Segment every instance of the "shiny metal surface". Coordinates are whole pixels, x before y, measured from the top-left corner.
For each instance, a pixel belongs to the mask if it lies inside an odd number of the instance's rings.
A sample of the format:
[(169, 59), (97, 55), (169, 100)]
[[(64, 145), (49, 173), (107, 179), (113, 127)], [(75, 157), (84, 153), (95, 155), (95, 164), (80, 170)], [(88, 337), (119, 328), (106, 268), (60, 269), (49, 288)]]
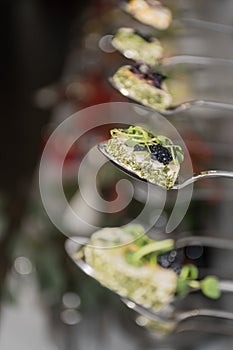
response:
[[(207, 317), (211, 317), (228, 320), (233, 320), (233, 312), (224, 311), (215, 309), (197, 308), (186, 311), (180, 311), (175, 309), (173, 303), (164, 310), (162, 312), (156, 313), (149, 309), (137, 304), (131, 300), (122, 297), (122, 301), (131, 309), (151, 320), (163, 324), (175, 326), (175, 330), (182, 321), (202, 316)], [(65, 246), (66, 251), (70, 257), (74, 262), (84, 273), (93, 278), (96, 279), (95, 270), (87, 263), (85, 261), (82, 250), (84, 244), (88, 244), (88, 239), (85, 237), (74, 237), (67, 240)], [(190, 237), (178, 238), (175, 243), (175, 247), (179, 248), (199, 243), (204, 246), (220, 249), (233, 250), (233, 242), (231, 241), (219, 238), (214, 238), (202, 236), (196, 236), (194, 237)], [(223, 293), (233, 293), (233, 281), (227, 280), (220, 280), (220, 288)], [(219, 331), (216, 327), (216, 333)], [(82, 244), (77, 242), (82, 242)]]
[[(179, 180), (179, 183), (175, 185), (170, 189), (172, 190), (178, 190), (183, 188), (197, 181), (205, 179), (214, 178), (220, 177), (233, 178), (233, 171), (215, 170), (207, 170), (209, 171), (204, 171), (198, 174), (194, 175), (190, 178), (185, 180)], [(104, 143), (98, 145), (98, 148), (102, 154), (106, 157), (116, 166), (121, 170), (125, 172), (135, 179), (138, 179), (142, 181), (151, 183), (153, 185), (157, 186), (156, 184), (139, 177), (139, 176), (132, 172), (127, 169), (121, 164), (107, 153), (104, 146)]]
[[(224, 111), (233, 111), (233, 104), (215, 101), (203, 100), (199, 99), (201, 100), (193, 100), (185, 102), (182, 103), (171, 107), (166, 109), (167, 110), (160, 110), (158, 111), (161, 115), (166, 116), (172, 116), (177, 114), (181, 112), (184, 112), (191, 109), (196, 109), (194, 108), (198, 107), (217, 110)], [(115, 84), (111, 78), (110, 77), (109, 81), (113, 87), (123, 95), (136, 102), (140, 102), (127, 95), (128, 94), (126, 89), (119, 88), (116, 84)]]

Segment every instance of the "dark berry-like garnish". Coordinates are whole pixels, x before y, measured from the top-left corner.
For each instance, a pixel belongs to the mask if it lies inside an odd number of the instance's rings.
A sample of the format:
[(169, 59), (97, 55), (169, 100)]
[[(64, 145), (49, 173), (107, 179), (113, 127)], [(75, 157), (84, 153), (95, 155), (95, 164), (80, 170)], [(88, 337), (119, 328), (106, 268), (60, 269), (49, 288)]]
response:
[(179, 249), (175, 250), (175, 249), (166, 253), (160, 254), (157, 259), (159, 265), (164, 268), (167, 269), (172, 269), (175, 273), (179, 275), (181, 271), (184, 258), (184, 253), (182, 249)]
[(159, 89), (162, 89), (162, 83), (165, 78), (166, 80), (166, 77), (162, 74), (158, 72), (153, 71), (151, 68), (144, 63), (137, 62), (130, 67), (130, 71), (134, 73), (134, 74), (138, 76), (138, 78), (146, 80), (148, 84), (152, 85)]
[(145, 148), (147, 147), (139, 144), (137, 144), (134, 146), (134, 150), (132, 151), (146, 151), (147, 148)]
[(152, 41), (152, 37), (149, 35), (143, 33), (143, 34), (139, 32), (138, 32), (136, 29), (134, 33), (142, 38), (149, 43), (153, 42)]
[(149, 71), (149, 67), (146, 64), (137, 62), (130, 67), (130, 71), (136, 75), (139, 79), (147, 79)]
[(165, 165), (166, 165), (173, 160), (172, 155), (169, 149), (165, 147), (164, 147), (160, 144), (157, 144), (149, 146), (151, 153), (151, 158), (158, 161), (159, 162), (164, 164)]
[(157, 72), (152, 72), (151, 76), (152, 76), (153, 81), (153, 85), (158, 88), (161, 89), (161, 86), (163, 81), (166, 77), (162, 74)]

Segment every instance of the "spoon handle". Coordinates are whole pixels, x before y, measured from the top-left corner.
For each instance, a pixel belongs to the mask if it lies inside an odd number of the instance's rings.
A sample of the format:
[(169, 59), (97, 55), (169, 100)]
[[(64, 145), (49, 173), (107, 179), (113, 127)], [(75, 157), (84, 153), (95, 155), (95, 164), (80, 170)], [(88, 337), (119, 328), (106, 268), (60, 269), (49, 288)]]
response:
[(126, 298), (122, 297), (121, 300), (127, 307), (135, 311), (139, 314), (153, 321), (161, 323), (172, 323), (176, 324), (177, 323), (176, 320), (169, 320), (161, 314), (160, 313), (156, 313), (150, 309), (135, 303), (132, 301)]
[(162, 324), (171, 324), (178, 325), (179, 323), (188, 319), (200, 316), (212, 317), (216, 318), (220, 318), (229, 320), (233, 320), (233, 312), (223, 311), (224, 310), (208, 309), (199, 309), (199, 308), (186, 311), (182, 312), (175, 312), (171, 318), (166, 316), (159, 312), (158, 313), (154, 312), (151, 310), (137, 304), (133, 302), (126, 298), (122, 298), (121, 300), (130, 308), (142, 315), (154, 321), (159, 322)]
[(210, 178), (224, 177), (229, 178), (233, 178), (233, 171), (215, 170), (211, 170), (207, 171), (204, 171), (198, 174), (197, 174), (181, 183), (173, 187), (175, 189), (180, 189), (185, 187), (199, 180)]
[(220, 280), (220, 290), (223, 292), (233, 292), (233, 281), (225, 280), (227, 281), (222, 280), (221, 282)]
[(176, 314), (177, 323), (178, 322), (180, 322), (190, 318), (201, 316), (205, 316), (209, 317), (220, 318), (229, 320), (233, 320), (233, 312), (224, 311), (220, 310), (210, 309), (194, 309), (186, 312), (181, 312)]
[(163, 58), (160, 63), (162, 68), (173, 66), (181, 64), (193, 64), (210, 65), (233, 66), (233, 61), (232, 59), (228, 59), (211, 57), (200, 56), (190, 55), (175, 55), (177, 56), (166, 57), (168, 58)]
[(202, 20), (194, 18), (190, 18), (186, 17), (188, 18), (182, 18), (173, 21), (173, 24), (181, 24), (190, 25), (195, 28), (205, 29), (214, 31), (226, 34), (233, 34), (233, 26), (219, 23)]
[(219, 110), (233, 111), (233, 104), (229, 103), (220, 102), (203, 100), (193, 100), (191, 101), (185, 102), (180, 104), (180, 105), (175, 106), (160, 112), (165, 116), (173, 115), (175, 114), (184, 111), (189, 110), (196, 107), (201, 107), (208, 108), (212, 109)]
[(228, 239), (224, 239), (220, 238), (204, 236), (192, 236), (188, 237), (178, 238), (175, 242), (175, 247), (179, 249), (179, 248), (183, 248), (188, 246), (191, 245), (199, 245), (207, 247), (215, 248), (220, 249), (233, 250), (233, 241)]

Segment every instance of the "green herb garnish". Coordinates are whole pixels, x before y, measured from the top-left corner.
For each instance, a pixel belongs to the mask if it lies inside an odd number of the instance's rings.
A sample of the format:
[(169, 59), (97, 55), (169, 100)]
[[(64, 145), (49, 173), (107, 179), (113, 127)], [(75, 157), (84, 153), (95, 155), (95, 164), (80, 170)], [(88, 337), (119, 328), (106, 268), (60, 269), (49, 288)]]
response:
[(210, 298), (214, 299), (218, 299), (221, 295), (221, 292), (219, 284), (219, 279), (214, 276), (208, 276), (202, 280), (200, 286), (203, 293), (205, 295)]
[(187, 294), (190, 289), (199, 290), (201, 290), (204, 295), (212, 299), (216, 299), (220, 297), (221, 295), (221, 291), (219, 285), (219, 281), (217, 277), (213, 276), (208, 276), (203, 279), (204, 280), (199, 281), (197, 280), (198, 276), (198, 270), (194, 265), (190, 264), (191, 265), (185, 265), (182, 269), (179, 277), (177, 283), (177, 288), (176, 293), (178, 297), (183, 297)]
[(132, 244), (128, 247), (126, 247), (125, 257), (128, 263), (133, 265), (135, 266), (139, 266), (140, 262), (154, 264), (156, 267), (157, 263), (157, 257), (161, 254), (169, 251), (173, 249), (174, 247), (174, 240), (170, 239), (159, 241), (150, 240), (147, 236), (145, 236), (140, 238), (136, 241), (133, 244), (136, 250), (132, 250)]
[(148, 152), (152, 153), (151, 152), (149, 146), (156, 144), (160, 144), (164, 147), (168, 148), (170, 151), (175, 164), (183, 162), (184, 158), (182, 148), (178, 145), (174, 145), (170, 139), (165, 136), (161, 135), (155, 136), (151, 133), (145, 130), (139, 126), (131, 126), (127, 129), (112, 129), (110, 132), (112, 137), (126, 137), (125, 145), (130, 146), (128, 147), (133, 147), (138, 144), (147, 148)]

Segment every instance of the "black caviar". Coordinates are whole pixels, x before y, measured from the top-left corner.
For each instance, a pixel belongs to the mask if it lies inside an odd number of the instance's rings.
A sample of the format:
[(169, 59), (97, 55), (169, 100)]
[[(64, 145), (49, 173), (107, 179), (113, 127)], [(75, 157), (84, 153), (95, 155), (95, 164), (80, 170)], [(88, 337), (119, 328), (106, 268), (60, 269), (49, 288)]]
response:
[(162, 83), (166, 78), (167, 77), (158, 72), (154, 71), (148, 66), (144, 63), (137, 62), (131, 66), (130, 69), (131, 72), (138, 76), (138, 78), (146, 80), (148, 84), (152, 85), (159, 89), (162, 89)]
[(149, 146), (151, 153), (151, 158), (158, 161), (159, 162), (164, 164), (165, 165), (169, 164), (173, 159), (171, 152), (168, 148), (164, 147), (160, 144), (154, 144), (156, 145), (151, 145)]
[(159, 265), (164, 268), (173, 270), (175, 273), (179, 275), (181, 271), (182, 267), (182, 264), (184, 260), (184, 254), (183, 249), (175, 249), (166, 253), (160, 254), (157, 259)]

